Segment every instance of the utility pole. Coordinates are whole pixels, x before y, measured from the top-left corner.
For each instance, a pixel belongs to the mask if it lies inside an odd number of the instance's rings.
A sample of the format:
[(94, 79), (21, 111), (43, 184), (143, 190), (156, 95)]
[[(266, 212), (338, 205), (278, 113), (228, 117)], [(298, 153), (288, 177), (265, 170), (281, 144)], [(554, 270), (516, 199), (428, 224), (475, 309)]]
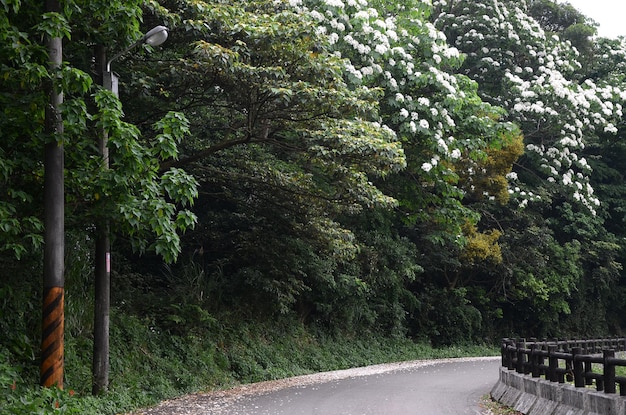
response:
[[(93, 359), (92, 371), (93, 375), (92, 394), (96, 395), (108, 391), (110, 366), (109, 360), (110, 350), (109, 340), (110, 324), (110, 274), (111, 270), (109, 228), (108, 221), (100, 219), (96, 226), (95, 263), (94, 275), (95, 279), (94, 330)], [(96, 46), (95, 55), (96, 70), (99, 78), (97, 82), (105, 88), (115, 92), (111, 83), (111, 79), (107, 77), (107, 68), (106, 50), (104, 46), (100, 44)], [(105, 170), (109, 169), (108, 133), (104, 129), (100, 134), (98, 146), (102, 157), (101, 169)]]
[[(52, 80), (49, 93), (50, 99), (45, 112), (45, 130), (50, 140), (45, 144), (44, 169), (44, 239), (42, 332), (40, 378), (41, 385), (47, 387), (56, 386), (63, 389), (64, 363), (64, 202), (64, 171), (63, 122), (60, 110), (63, 100), (63, 93), (59, 89), (57, 78), (62, 61), (62, 39), (58, 37), (46, 38), (49, 60), (49, 69), (52, 75)], [(45, 12), (59, 12), (61, 9), (58, 0), (45, 0)]]

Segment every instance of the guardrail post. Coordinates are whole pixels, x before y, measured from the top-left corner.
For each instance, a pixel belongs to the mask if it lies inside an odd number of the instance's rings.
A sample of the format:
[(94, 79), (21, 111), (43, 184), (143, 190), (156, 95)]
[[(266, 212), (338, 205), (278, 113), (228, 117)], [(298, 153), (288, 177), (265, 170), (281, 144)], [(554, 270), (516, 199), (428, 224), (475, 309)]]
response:
[(506, 351), (508, 364), (507, 369), (510, 370), (514, 370), (515, 368), (516, 352), (515, 344), (514, 340), (508, 338), (508, 342), (506, 347)]
[(525, 352), (526, 344), (525, 339), (520, 338), (518, 341), (517, 346), (517, 363), (516, 372), (519, 373), (524, 373), (524, 364), (526, 360), (526, 356)]
[(531, 345), (530, 360), (531, 364), (531, 368), (532, 378), (536, 378), (540, 377), (541, 373), (540, 367), (539, 366), (540, 362), (539, 360), (540, 356), (539, 351), (539, 346), (536, 342)]
[(576, 347), (572, 349), (573, 371), (575, 387), (585, 387), (585, 382), (584, 369), (583, 360), (577, 359), (577, 355), (581, 355), (583, 349), (580, 347)]
[(510, 370), (512, 369), (512, 358), (510, 350), (510, 348), (513, 342), (510, 338), (503, 338), (502, 341), (501, 345), (502, 361), (503, 366)]
[(605, 393), (613, 394), (616, 393), (615, 379), (616, 373), (615, 364), (610, 361), (610, 358), (615, 358), (615, 352), (612, 348), (608, 350), (603, 350), (603, 354), (604, 362), (603, 361), (604, 371), (603, 375), (604, 377), (604, 389)]
[(585, 360), (584, 363), (585, 381), (585, 385), (587, 385), (588, 386), (593, 384), (593, 380), (591, 377), (587, 377), (586, 374), (592, 372), (592, 365), (591, 361), (587, 360)]
[[(573, 379), (573, 356), (571, 361), (566, 359), (565, 364), (566, 373), (565, 373), (563, 381), (564, 383), (565, 379), (570, 383)], [(576, 347), (572, 347), (575, 346), (573, 342), (567, 342), (563, 349), (564, 353), (573, 353), (572, 350)]]
[(566, 371), (565, 376), (564, 376), (568, 383), (573, 381), (573, 361), (567, 361), (566, 364)]
[(548, 345), (547, 340), (544, 340), (542, 344), (541, 345), (541, 350), (542, 352), (539, 358), (539, 362), (541, 375), (544, 375), (545, 378), (547, 378), (546, 372), (545, 363), (546, 358), (545, 357), (548, 351)]
[(558, 358), (554, 355), (557, 351), (557, 345), (548, 345), (549, 371), (548, 369), (547, 377), (549, 381), (554, 382), (558, 381), (557, 373), (558, 363)]

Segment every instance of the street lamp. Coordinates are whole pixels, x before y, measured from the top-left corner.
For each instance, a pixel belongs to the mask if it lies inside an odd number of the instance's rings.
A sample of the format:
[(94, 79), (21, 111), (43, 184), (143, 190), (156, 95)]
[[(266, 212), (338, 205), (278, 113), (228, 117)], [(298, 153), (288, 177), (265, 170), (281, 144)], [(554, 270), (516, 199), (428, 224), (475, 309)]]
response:
[(168, 28), (160, 24), (149, 31), (132, 45), (118, 53), (106, 62), (106, 68), (103, 74), (103, 86), (113, 92), (118, 97), (118, 78), (111, 71), (111, 63), (118, 58), (140, 45), (147, 44), (151, 46), (158, 46), (164, 43), (168, 37)]
[[(110, 303), (110, 278), (111, 266), (109, 232), (109, 221), (103, 220), (96, 224), (96, 234), (94, 259), (95, 263), (94, 272), (95, 276), (94, 309), (93, 372), (93, 380), (92, 391), (94, 395), (108, 390), (109, 376), (109, 325)], [(96, 55), (98, 67), (102, 75), (102, 86), (111, 91), (118, 98), (118, 78), (111, 70), (111, 62), (138, 46), (144, 44), (158, 46), (165, 42), (168, 36), (168, 29), (164, 26), (156, 26), (129, 47), (115, 55), (107, 61), (104, 47), (99, 45)], [(105, 171), (109, 167), (108, 137), (107, 132), (103, 130), (99, 140), (99, 147), (102, 158), (102, 167)]]

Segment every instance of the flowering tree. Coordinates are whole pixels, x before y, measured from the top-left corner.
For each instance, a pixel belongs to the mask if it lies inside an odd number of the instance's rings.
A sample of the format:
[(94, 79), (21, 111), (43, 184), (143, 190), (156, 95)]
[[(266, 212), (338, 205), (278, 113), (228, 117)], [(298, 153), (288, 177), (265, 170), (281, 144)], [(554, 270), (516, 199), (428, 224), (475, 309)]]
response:
[[(351, 87), (383, 90), (380, 102), (380, 122), (393, 130), (401, 140), (407, 159), (407, 168), (377, 183), (400, 200), (400, 206), (389, 217), (395, 228), (389, 229), (377, 219), (367, 221), (362, 234), (374, 233), (378, 238), (364, 237), (361, 251), (378, 253), (366, 260), (357, 274), (365, 278), (370, 287), (381, 287), (370, 293), (372, 303), (382, 302), (390, 309), (400, 309), (397, 298), (412, 298), (421, 305), (414, 315), (412, 326), (423, 334), (451, 324), (431, 318), (430, 310), (437, 310), (448, 299), (455, 315), (476, 315), (473, 308), (464, 306), (465, 292), (458, 272), (463, 261), (498, 258), (498, 232), (475, 228), (480, 214), (473, 204), (483, 200), (486, 204), (505, 203), (508, 199), (506, 175), (519, 155), (520, 133), (514, 124), (501, 121), (502, 110), (485, 102), (478, 96), (478, 84), (458, 71), (464, 59), (456, 48), (447, 44), (445, 36), (429, 20), (431, 9), (429, 1), (390, 2), (346, 1), (294, 1), (290, 4), (318, 21), (318, 32), (327, 37), (336, 56), (344, 59), (347, 80)], [(409, 268), (404, 262), (391, 259), (401, 250), (414, 258)], [(466, 319), (459, 331), (464, 332), (475, 324)], [(396, 321), (404, 321), (407, 313), (394, 313)], [(494, 161), (499, 149), (506, 155)], [(423, 276), (417, 277), (417, 270), (424, 271)]]
[[(348, 80), (353, 87), (378, 88), (384, 90), (381, 101), (381, 122), (393, 129), (400, 138), (407, 155), (408, 167), (395, 186), (409, 224), (432, 222), (446, 232), (435, 232), (430, 235), (436, 239), (452, 236), (452, 240), (461, 236), (461, 227), (466, 220), (476, 221), (478, 216), (461, 202), (468, 191), (476, 192), (475, 183), (471, 179), (459, 182), (460, 174), (467, 178), (484, 175), (485, 171), (477, 166), (484, 160), (490, 147), (496, 145), (506, 145), (516, 133), (513, 125), (500, 122), (502, 111), (484, 102), (477, 96), (477, 84), (465, 76), (454, 74), (463, 61), (457, 48), (447, 45), (445, 36), (429, 22), (430, 2), (424, 1), (373, 3), (353, 0), (349, 1), (332, 0), (328, 1), (291, 1), (296, 7), (314, 17), (319, 23), (319, 32), (327, 36), (337, 56), (344, 57)], [(495, 198), (487, 189), (482, 189), (486, 197)]]
[[(519, 124), (524, 132), (527, 154), (523, 169), (516, 173), (527, 176), (510, 190), (520, 201), (520, 206), (543, 197), (551, 198), (557, 192), (567, 193), (574, 201), (583, 205), (594, 215), (600, 202), (588, 180), (592, 169), (582, 153), (590, 139), (599, 133), (615, 133), (617, 122), (622, 115), (622, 105), (626, 95), (621, 87), (604, 80), (595, 80), (581, 77), (581, 65), (578, 52), (569, 41), (563, 41), (559, 37), (544, 30), (539, 23), (527, 14), (528, 8), (527, 2), (493, 1), (482, 2), (460, 1), (449, 2), (443, 1), (434, 2), (436, 10), (435, 25), (443, 30), (451, 43), (468, 56), (462, 70), (481, 85), (481, 95), (487, 100), (508, 110), (508, 119)], [(536, 185), (537, 177), (543, 181)]]
[[(515, 172), (508, 176), (514, 184), (509, 189), (517, 203), (487, 216), (492, 223), (506, 223), (501, 243), (504, 261), (497, 268), (480, 270), (485, 280), (493, 278), (493, 287), (503, 286), (502, 297), (511, 301), (517, 314), (541, 310), (542, 320), (534, 330), (558, 330), (565, 321), (578, 330), (596, 316), (603, 319), (602, 308), (588, 305), (589, 298), (608, 298), (609, 292), (603, 288), (616, 283), (619, 271), (617, 238), (606, 229), (605, 219), (618, 212), (606, 205), (607, 195), (614, 203), (614, 190), (606, 191), (606, 178), (612, 156), (600, 161), (605, 144), (612, 141), (619, 148), (616, 137), (624, 99), (623, 69), (618, 61), (624, 48), (618, 42), (589, 38), (593, 31), (584, 16), (574, 13), (570, 6), (541, 1), (516, 2), (510, 1), (436, 1), (433, 19), (435, 25), (444, 31), (449, 41), (468, 56), (461, 70), (479, 83), (479, 93), (485, 99), (507, 109), (507, 119), (519, 124), (524, 135), (525, 155), (516, 163)], [(505, 311), (512, 310), (507, 303), (499, 303)], [(594, 313), (580, 311), (593, 308)], [(573, 313), (570, 319), (562, 317)]]

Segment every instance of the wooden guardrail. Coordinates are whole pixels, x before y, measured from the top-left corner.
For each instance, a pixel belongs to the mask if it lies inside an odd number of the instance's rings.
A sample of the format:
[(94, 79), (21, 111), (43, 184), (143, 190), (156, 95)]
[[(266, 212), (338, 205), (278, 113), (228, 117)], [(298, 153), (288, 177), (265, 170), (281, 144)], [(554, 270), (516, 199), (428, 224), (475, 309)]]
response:
[[(616, 367), (626, 367), (626, 359), (619, 359), (614, 356), (616, 352), (626, 351), (626, 338), (583, 340), (560, 340), (544, 341), (504, 338), (501, 345), (502, 365), (510, 370), (515, 370), (519, 373), (530, 374), (535, 378), (544, 376), (547, 381), (563, 383), (573, 381), (576, 387), (592, 386), (595, 380), (596, 390), (611, 394), (616, 394), (616, 384), (619, 384), (620, 396), (626, 396), (626, 376), (616, 376)], [(602, 370), (594, 369), (593, 364), (602, 365)]]

